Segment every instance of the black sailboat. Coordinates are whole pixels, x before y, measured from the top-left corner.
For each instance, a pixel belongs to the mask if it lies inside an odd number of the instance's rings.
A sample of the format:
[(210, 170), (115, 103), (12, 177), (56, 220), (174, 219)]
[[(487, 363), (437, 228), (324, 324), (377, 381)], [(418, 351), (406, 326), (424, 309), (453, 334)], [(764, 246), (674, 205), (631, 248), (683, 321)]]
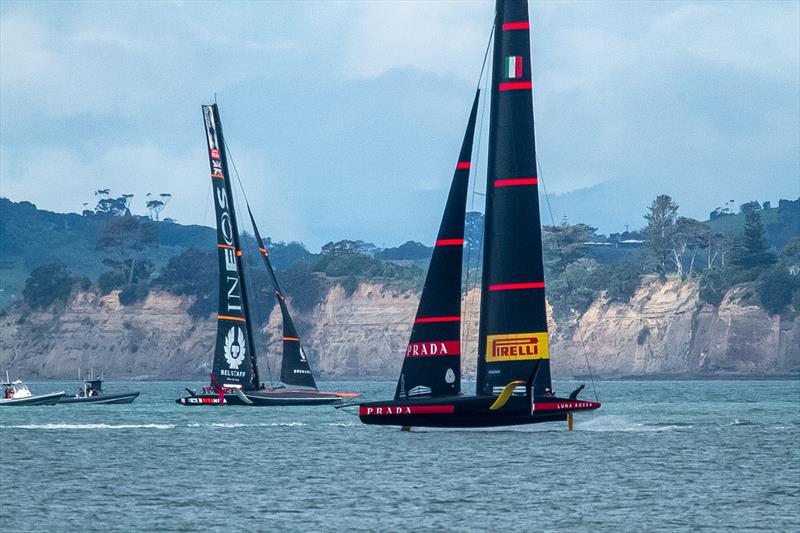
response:
[(554, 395), (550, 373), (538, 185), (534, 138), (529, 23), (527, 1), (497, 0), (493, 44), (490, 121), (476, 395), (460, 395), (460, 301), (465, 205), (478, 98), (476, 94), (403, 366), (393, 401), (360, 403), (358, 416), (365, 424), (441, 427), (487, 427), (570, 420), (573, 412), (597, 409), (601, 404), (577, 399), (578, 389), (565, 399)]
[(251, 219), (258, 243), (276, 292), (283, 317), (283, 338), (284, 350), (281, 380), (284, 384), (297, 387), (290, 389), (284, 386), (266, 387), (260, 380), (247, 292), (238, 224), (234, 204), (224, 138), (217, 104), (202, 106), (207, 140), (216, 217), (218, 261), (220, 278), (217, 333), (210, 384), (200, 392), (187, 389), (190, 394), (175, 401), (184, 405), (213, 405), (232, 404), (264, 406), (269, 405), (302, 405), (338, 403), (345, 397), (357, 396), (357, 394), (320, 392), (317, 387), (268, 257), (268, 253), (258, 231), (251, 213)]

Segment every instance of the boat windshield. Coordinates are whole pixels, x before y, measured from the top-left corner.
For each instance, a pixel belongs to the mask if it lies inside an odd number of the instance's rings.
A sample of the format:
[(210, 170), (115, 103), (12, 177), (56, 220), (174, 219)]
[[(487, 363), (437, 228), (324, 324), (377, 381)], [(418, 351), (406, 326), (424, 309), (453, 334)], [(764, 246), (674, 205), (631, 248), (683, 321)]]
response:
[(19, 381), (12, 383), (12, 387), (15, 393), (16, 392), (29, 392), (29, 390), (28, 386), (23, 383)]

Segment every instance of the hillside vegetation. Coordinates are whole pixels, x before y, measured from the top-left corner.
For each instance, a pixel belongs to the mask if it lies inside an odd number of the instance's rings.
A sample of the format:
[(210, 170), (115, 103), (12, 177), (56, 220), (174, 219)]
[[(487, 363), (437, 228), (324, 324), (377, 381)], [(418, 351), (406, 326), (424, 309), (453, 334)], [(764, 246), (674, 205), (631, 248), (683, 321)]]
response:
[[(592, 226), (566, 222), (543, 228), (544, 254), (548, 299), (558, 320), (581, 314), (601, 297), (608, 303), (629, 301), (646, 276), (689, 278), (698, 278), (702, 300), (716, 306), (731, 288), (740, 287), (741, 299), (777, 314), (800, 306), (800, 200), (782, 200), (777, 207), (750, 202), (741, 205), (738, 213), (717, 209), (705, 223), (679, 215), (679, 208), (669, 196), (661, 195), (647, 209), (642, 230), (600, 236)], [(37, 309), (65, 301), (74, 287), (104, 295), (119, 289), (119, 303), (127, 306), (141, 301), (154, 289), (194, 298), (187, 312), (197, 318), (215, 312), (218, 284), (214, 229), (202, 226), (190, 226), (133, 215), (121, 209), (111, 212), (85, 211), (83, 215), (54, 213), (37, 209), (33, 204), (0, 199), (0, 307), (17, 302)], [(411, 241), (394, 248), (380, 249), (368, 242), (347, 240), (327, 243), (318, 254), (312, 254), (301, 244), (266, 241), (280, 281), (296, 309), (311, 310), (337, 283), (350, 295), (361, 281), (377, 281), (405, 290), (420, 290), (432, 248)], [(249, 290), (260, 321), (265, 320), (274, 304), (273, 291), (257, 253), (253, 237), (246, 233), (243, 240)], [(483, 219), (481, 213), (468, 213), (465, 240), (464, 291), (474, 288), (480, 281)]]

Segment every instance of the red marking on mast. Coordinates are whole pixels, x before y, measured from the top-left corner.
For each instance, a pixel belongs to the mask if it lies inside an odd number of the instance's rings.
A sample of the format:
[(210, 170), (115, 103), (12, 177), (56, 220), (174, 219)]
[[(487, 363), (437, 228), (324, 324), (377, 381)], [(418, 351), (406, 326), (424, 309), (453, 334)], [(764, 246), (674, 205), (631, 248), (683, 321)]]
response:
[(466, 161), (462, 162), (458, 162), (456, 168), (457, 170), (464, 169), (470, 169), (471, 165), (471, 161)]
[(504, 31), (511, 30), (530, 30), (530, 25), (529, 21), (522, 21), (520, 22), (510, 22), (502, 24), (502, 28)]
[(295, 337), (288, 337), (284, 336), (283, 339), (285, 341), (298, 341), (298, 343), (300, 339)]
[(544, 282), (527, 282), (525, 283), (513, 283), (507, 284), (489, 285), (489, 291), (515, 290), (522, 289), (543, 289), (545, 286)]
[(464, 239), (441, 239), (436, 241), (435, 246), (445, 246), (456, 245), (460, 246), (464, 244)]
[(456, 322), (461, 320), (461, 316), (443, 316), (439, 317), (427, 317), (417, 318), (414, 323), (425, 323), (448, 322)]
[(219, 179), (223, 179), (224, 181), (224, 176), (220, 174), (211, 174), (211, 177), (214, 178)]
[(505, 82), (498, 85), (498, 91), (521, 90), (532, 90), (532, 82)]
[(524, 185), (538, 185), (538, 178), (515, 178), (513, 179), (505, 179), (497, 180), (493, 183), (495, 187), (513, 186)]
[(218, 244), (217, 247), (219, 248), (234, 249), (234, 246), (225, 244)]

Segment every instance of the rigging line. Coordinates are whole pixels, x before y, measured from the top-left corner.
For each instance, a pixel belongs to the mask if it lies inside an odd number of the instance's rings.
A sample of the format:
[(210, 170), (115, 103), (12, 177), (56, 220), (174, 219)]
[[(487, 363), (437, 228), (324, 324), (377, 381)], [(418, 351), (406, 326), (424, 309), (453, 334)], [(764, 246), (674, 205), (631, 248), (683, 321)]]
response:
[[(585, 341), (580, 322), (580, 317), (576, 321), (576, 327), (590, 379), (594, 396), (596, 402), (599, 402), (595, 381), (589, 360)], [(552, 227), (555, 228), (555, 222), (550, 198), (542, 171), (539, 157), (535, 157), (535, 161), (537, 172), (537, 178), (541, 184), (551, 222)], [(570, 298), (574, 301), (574, 293), (568, 279), (565, 280)], [(557, 232), (554, 233), (557, 247), (562, 250), (562, 246)], [(535, 92), (532, 91), (533, 108), (535, 111)], [(535, 119), (533, 124), (534, 132), (534, 140), (535, 138)], [(533, 56), (530, 61), (533, 63)], [(542, 238), (542, 248), (544, 243)]]
[[(482, 92), (483, 98), (481, 109), (481, 114), (478, 133), (478, 140), (475, 150), (475, 169), (472, 173), (472, 194), (470, 200), (470, 211), (474, 213), (474, 206), (479, 168), (482, 143), (482, 136), (484, 129), (484, 121), (487, 99), (488, 75), (484, 79), (484, 88)], [(471, 266), (472, 242), (467, 252), (467, 268), (465, 284), (466, 288), (465, 297), (465, 304), (471, 290), (477, 287), (477, 264), (480, 256), (476, 253), (476, 259), (475, 272), (471, 274)], [(465, 324), (462, 324), (462, 343), (465, 343), (471, 334), (472, 316), (475, 314), (470, 311), (470, 306), (465, 306)], [(495, 28), (493, 24), (483, 63), (478, 83), (478, 87), (480, 90), (480, 79), (483, 75), (489, 51), (492, 41), (491, 37)], [(473, 282), (471, 285), (470, 278), (472, 274)]]
[[(588, 353), (580, 322), (580, 317), (576, 321), (576, 327), (578, 334), (590, 379), (592, 386), (595, 401), (599, 403), (594, 377), (588, 357)], [(552, 225), (555, 229), (555, 222), (551, 204), (545, 181), (542, 174), (541, 166), (537, 156), (536, 161), (537, 172), (539, 181), (541, 183)], [(570, 298), (574, 301), (574, 294), (569, 280), (565, 278), (565, 281)], [(562, 246), (557, 232), (554, 233), (557, 247), (562, 250)]]
[[(234, 171), (243, 198), (249, 211), (250, 209), (249, 202), (238, 172), (238, 170), (232, 152), (229, 147), (227, 140), (223, 140), (225, 149)], [(266, 331), (262, 330), (261, 334), (264, 341), (264, 359), (266, 363), (269, 380), (271, 385), (275, 383), (269, 361), (268, 353), (267, 335)], [(263, 323), (265, 327), (267, 323), (266, 319), (262, 321), (261, 309), (260, 305), (251, 302), (255, 307), (258, 323)], [(252, 291), (253, 295), (257, 294), (257, 291)]]
[[(257, 324), (261, 325), (261, 332), (264, 343), (264, 359), (266, 363), (270, 384), (274, 384), (274, 382), (269, 362), (268, 351), (267, 333), (263, 328), (268, 324), (269, 314), (263, 313), (262, 307), (256, 297), (259, 293), (254, 286), (251, 276), (247, 276), (244, 281), (248, 288), (248, 290), (254, 297), (250, 302), (250, 309), (254, 312)], [(242, 258), (246, 269), (254, 273), (257, 267), (248, 268), (249, 263), (247, 254), (243, 254)], [(248, 247), (249, 257), (253, 257), (253, 251), (249, 246), (246, 239), (243, 239), (242, 247)], [(241, 191), (242, 195), (245, 193)]]
[(479, 89), (487, 61), (488, 54), (491, 47), (492, 41), (492, 37), (495, 30), (495, 23), (493, 22), (486, 48), (481, 69), (477, 85)]

